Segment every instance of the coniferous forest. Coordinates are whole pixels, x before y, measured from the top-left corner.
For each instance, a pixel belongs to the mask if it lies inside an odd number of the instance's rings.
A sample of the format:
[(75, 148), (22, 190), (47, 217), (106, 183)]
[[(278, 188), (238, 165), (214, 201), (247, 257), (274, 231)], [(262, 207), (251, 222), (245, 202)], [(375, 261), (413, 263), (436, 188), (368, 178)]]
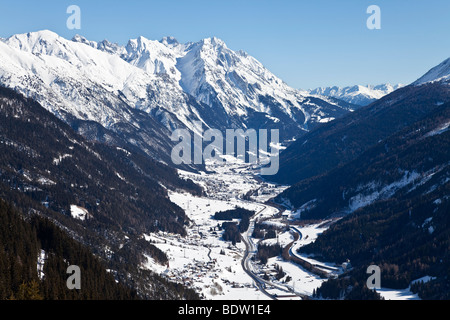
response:
[[(36, 214), (24, 217), (15, 209), (0, 199), (0, 299), (35, 300), (88, 299), (92, 300), (105, 299), (138, 299), (136, 292), (116, 282), (113, 276), (106, 271), (104, 264), (85, 247), (71, 238), (47, 219), (40, 217)], [(67, 280), (71, 274), (66, 271), (70, 264), (80, 266), (81, 290), (69, 290), (67, 286)], [(43, 250), (45, 254), (43, 269), (38, 272), (38, 258)]]

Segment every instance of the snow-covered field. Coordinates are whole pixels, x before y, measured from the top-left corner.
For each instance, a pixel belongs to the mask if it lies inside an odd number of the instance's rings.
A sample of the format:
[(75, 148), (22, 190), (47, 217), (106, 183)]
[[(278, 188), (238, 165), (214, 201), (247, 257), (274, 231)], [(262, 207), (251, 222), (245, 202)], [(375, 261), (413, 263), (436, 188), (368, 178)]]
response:
[(151, 235), (145, 237), (168, 255), (169, 259), (169, 266), (159, 266), (150, 260), (146, 267), (158, 272), (175, 281), (181, 282), (195, 288), (204, 295), (204, 299), (234, 299), (239, 296), (243, 299), (253, 299), (264, 298), (252, 287), (252, 280), (242, 268), (241, 263), (245, 250), (244, 243), (238, 243), (234, 246), (229, 242), (221, 241), (221, 231), (217, 230), (217, 225), (222, 222), (212, 219), (215, 212), (231, 209), (238, 205), (247, 209), (257, 211), (262, 210), (263, 206), (235, 200), (228, 201), (194, 197), (187, 194), (171, 193), (170, 197), (172, 201), (184, 209), (192, 221), (187, 237), (162, 233)]
[[(253, 170), (250, 166), (235, 161), (229, 162), (225, 165), (215, 165), (211, 163), (208, 166), (209, 173), (196, 174), (188, 172), (180, 171), (180, 175), (193, 180), (204, 188), (206, 192), (206, 197), (195, 197), (189, 194), (169, 192), (170, 200), (183, 208), (191, 221), (186, 237), (160, 232), (156, 234), (145, 235), (145, 238), (166, 253), (169, 259), (168, 266), (158, 265), (150, 256), (144, 267), (154, 271), (174, 281), (180, 282), (196, 289), (205, 299), (212, 300), (216, 299), (225, 300), (250, 300), (269, 299), (269, 297), (257, 289), (252, 278), (243, 270), (242, 263), (246, 248), (243, 241), (234, 245), (229, 242), (222, 241), (222, 233), (217, 226), (223, 222), (214, 219), (213, 215), (217, 212), (240, 207), (256, 212), (255, 219), (268, 219), (265, 223), (281, 226), (287, 223), (280, 217), (272, 218), (278, 213), (278, 209), (262, 204), (287, 188), (274, 185), (255, 178)], [(311, 294), (314, 288), (318, 288), (323, 280), (311, 274), (292, 263), (283, 261), (279, 258), (271, 258), (265, 267), (252, 263), (252, 268), (257, 271), (269, 273), (273, 271), (275, 264), (282, 267), (287, 276), (265, 289), (272, 295), (286, 295), (286, 288), (290, 288), (302, 294)], [(294, 240), (293, 234), (288, 231), (278, 235), (278, 241), (284, 246)], [(270, 243), (277, 239), (271, 239), (264, 242)], [(257, 243), (256, 239), (251, 239), (252, 243)], [(277, 288), (279, 283), (281, 289)]]

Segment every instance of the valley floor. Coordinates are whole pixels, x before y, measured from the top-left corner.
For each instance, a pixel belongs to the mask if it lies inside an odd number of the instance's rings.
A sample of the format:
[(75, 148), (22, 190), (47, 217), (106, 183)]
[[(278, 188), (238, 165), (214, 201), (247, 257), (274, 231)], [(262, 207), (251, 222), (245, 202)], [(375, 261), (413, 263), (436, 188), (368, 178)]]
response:
[[(292, 262), (285, 261), (280, 257), (270, 258), (266, 265), (262, 265), (250, 259), (256, 252), (256, 245), (260, 240), (251, 237), (256, 218), (269, 223), (287, 226), (289, 212), (284, 212), (282, 217), (276, 208), (263, 203), (283, 191), (286, 187), (267, 183), (257, 178), (252, 168), (245, 164), (233, 162), (223, 165), (208, 164), (208, 173), (196, 174), (180, 171), (181, 175), (203, 186), (206, 191), (206, 197), (194, 197), (189, 194), (170, 192), (170, 200), (183, 208), (191, 221), (186, 237), (161, 232), (144, 236), (151, 242), (167, 254), (169, 258), (169, 264), (165, 266), (156, 264), (150, 256), (144, 267), (163, 275), (171, 280), (183, 283), (190, 287), (194, 287), (204, 299), (236, 300), (283, 299), (300, 299), (304, 295), (309, 295), (325, 280), (309, 272)], [(244, 241), (233, 244), (222, 239), (222, 232), (217, 227), (223, 223), (213, 218), (214, 213), (234, 208), (239, 207), (254, 211), (257, 213), (252, 219), (249, 231), (243, 234)], [(315, 226), (297, 227), (307, 235), (295, 243), (296, 247), (308, 243), (326, 229)], [(277, 239), (266, 239), (262, 243), (271, 244), (278, 243), (283, 247), (294, 241), (294, 229), (278, 234)], [(279, 266), (284, 270), (285, 276), (279, 280), (272, 278), (268, 281), (262, 279), (264, 274), (271, 276)], [(243, 260), (248, 260), (247, 265), (249, 270), (245, 270)], [(246, 244), (252, 248), (248, 252)], [(243, 198), (251, 192), (252, 196)]]
[[(183, 208), (191, 221), (187, 229), (188, 235), (184, 237), (163, 232), (144, 235), (146, 239), (165, 252), (170, 262), (166, 265), (157, 264), (150, 256), (142, 267), (153, 271), (171, 280), (193, 288), (206, 300), (238, 300), (301, 299), (312, 294), (327, 279), (305, 269), (294, 261), (286, 261), (280, 256), (269, 258), (267, 264), (263, 265), (253, 259), (258, 243), (279, 244), (283, 247), (290, 245), (290, 256), (308, 262), (329, 277), (335, 277), (344, 271), (340, 264), (319, 262), (312, 257), (298, 254), (297, 249), (312, 242), (327, 229), (327, 221), (308, 225), (289, 225), (291, 219), (296, 217), (295, 213), (286, 210), (281, 214), (278, 208), (269, 205), (265, 202), (280, 193), (287, 187), (265, 182), (258, 178), (251, 166), (233, 161), (229, 161), (224, 165), (207, 165), (208, 173), (195, 174), (183, 171), (178, 172), (184, 177), (190, 179), (203, 186), (207, 194), (203, 197), (195, 197), (190, 194), (173, 192), (169, 193), (171, 201)], [(216, 212), (232, 209), (239, 207), (257, 212), (250, 222), (249, 230), (242, 234), (242, 241), (233, 246), (231, 242), (224, 241), (219, 226), (224, 222), (213, 219)], [(277, 234), (277, 238), (262, 240), (253, 238), (252, 234), (256, 220), (285, 227), (286, 231)], [(418, 299), (407, 290), (400, 291), (384, 288), (379, 292), (387, 299)], [(281, 267), (285, 274), (279, 281), (275, 279), (276, 270)]]

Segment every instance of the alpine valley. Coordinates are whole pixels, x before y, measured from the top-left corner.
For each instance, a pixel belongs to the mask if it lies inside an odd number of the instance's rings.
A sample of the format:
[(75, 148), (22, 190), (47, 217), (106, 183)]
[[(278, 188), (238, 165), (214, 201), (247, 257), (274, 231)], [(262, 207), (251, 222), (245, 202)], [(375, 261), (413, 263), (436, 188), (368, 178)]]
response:
[[(182, 44), (170, 36), (157, 41), (139, 37), (122, 46), (108, 41), (95, 42), (78, 35), (69, 40), (45, 29), (0, 40), (0, 299), (150, 299), (154, 300), (351, 299), (450, 299), (450, 126), (450, 60), (446, 60), (410, 85), (391, 85), (320, 88), (307, 91), (291, 88), (246, 52), (233, 50), (217, 37)], [(170, 137), (175, 129), (185, 129), (198, 136), (206, 129), (278, 129), (280, 134), (280, 155), (280, 169), (275, 176), (260, 176), (259, 166), (225, 154), (223, 162), (174, 165), (170, 157), (175, 143)], [(68, 265), (81, 266), (82, 290), (68, 290), (65, 277)], [(380, 266), (382, 288), (372, 290), (366, 286), (368, 265)]]

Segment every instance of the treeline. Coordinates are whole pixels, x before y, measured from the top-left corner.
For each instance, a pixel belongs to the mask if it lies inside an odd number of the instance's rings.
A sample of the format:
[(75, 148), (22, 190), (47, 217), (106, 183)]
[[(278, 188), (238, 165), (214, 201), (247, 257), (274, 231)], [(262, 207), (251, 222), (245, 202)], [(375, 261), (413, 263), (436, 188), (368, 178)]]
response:
[(215, 213), (214, 218), (214, 219), (218, 220), (222, 220), (231, 221), (234, 219), (240, 219), (239, 228), (239, 232), (242, 233), (248, 230), (250, 219), (255, 213), (254, 211), (253, 211), (238, 207), (238, 208), (233, 209), (219, 212)]
[[(138, 299), (136, 292), (116, 282), (113, 276), (107, 272), (104, 265), (88, 249), (69, 237), (61, 230), (48, 220), (35, 215), (30, 216), (25, 220), (17, 211), (0, 199), (0, 299), (47, 299), (51, 300), (72, 299), (88, 299), (92, 300), (101, 299)], [(70, 275), (66, 272), (69, 265), (76, 265), (80, 267), (81, 290), (68, 290), (67, 285), (67, 280)], [(38, 277), (37, 262), (42, 249), (45, 253), (42, 279)]]
[(431, 300), (450, 300), (450, 279), (447, 275), (447, 277), (437, 279), (433, 279), (427, 282), (419, 281), (411, 285), (411, 291), (418, 294), (422, 299)]
[(322, 284), (319, 288), (313, 290), (313, 298), (323, 299), (342, 300), (382, 300), (382, 297), (376, 291), (368, 289), (364, 281), (360, 282), (357, 281), (353, 278), (347, 277), (343, 277), (345, 278), (330, 279)]
[(221, 227), (224, 231), (222, 235), (223, 240), (226, 241), (231, 241), (233, 245), (237, 245), (235, 244), (241, 242), (241, 233), (238, 224), (234, 222), (225, 222), (223, 223), (222, 223)]

